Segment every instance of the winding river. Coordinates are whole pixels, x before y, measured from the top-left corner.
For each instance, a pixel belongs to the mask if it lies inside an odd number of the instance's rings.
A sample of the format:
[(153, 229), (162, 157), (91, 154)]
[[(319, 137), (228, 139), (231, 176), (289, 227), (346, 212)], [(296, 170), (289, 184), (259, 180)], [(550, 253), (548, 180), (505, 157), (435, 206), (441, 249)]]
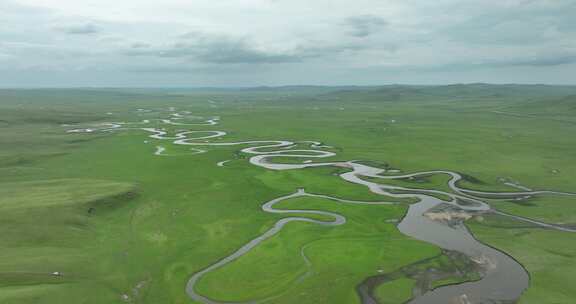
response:
[[(344, 172), (339, 175), (342, 180), (368, 188), (373, 193), (390, 198), (412, 198), (418, 201), (410, 205), (406, 214), (397, 225), (398, 230), (408, 236), (437, 246), (445, 250), (454, 251), (464, 255), (478, 266), (480, 276), (479, 280), (440, 287), (423, 293), (408, 302), (412, 304), (481, 303), (506, 303), (515, 302), (529, 286), (529, 274), (516, 260), (501, 251), (477, 241), (465, 225), (465, 220), (475, 215), (494, 213), (542, 227), (567, 232), (576, 232), (574, 229), (500, 212), (491, 208), (485, 199), (518, 199), (548, 194), (561, 195), (576, 195), (571, 193), (548, 191), (486, 192), (460, 188), (457, 183), (464, 178), (460, 173), (444, 170), (420, 172), (401, 175), (355, 161), (311, 162), (310, 159), (321, 159), (336, 156), (334, 152), (322, 150), (332, 148), (316, 141), (260, 140), (233, 142), (208, 141), (227, 135), (225, 131), (178, 131), (171, 135), (164, 129), (139, 126), (151, 124), (152, 119), (134, 123), (105, 123), (69, 130), (70, 133), (106, 132), (127, 129), (138, 129), (150, 133), (149, 137), (158, 140), (166, 140), (178, 145), (190, 146), (197, 154), (201, 146), (243, 146), (240, 151), (251, 156), (248, 161), (253, 165), (272, 170), (294, 170), (313, 167), (330, 167), (341, 168)], [(225, 303), (201, 294), (196, 289), (196, 284), (203, 276), (236, 260), (283, 229), (287, 223), (296, 221), (328, 226), (338, 226), (346, 223), (346, 217), (340, 214), (319, 210), (275, 209), (275, 204), (288, 199), (305, 196), (321, 197), (330, 200), (348, 204), (389, 205), (393, 202), (367, 202), (348, 200), (325, 195), (307, 193), (303, 188), (295, 192), (266, 202), (262, 206), (262, 211), (287, 215), (263, 233), (251, 240), (235, 251), (192, 275), (187, 283), (186, 292), (192, 299), (205, 304), (216, 304)], [(410, 188), (386, 184), (386, 180), (400, 180), (435, 175), (449, 175), (448, 187), (451, 191)], [(180, 120), (203, 119), (186, 112), (177, 112), (172, 108), (168, 118), (153, 120), (163, 124), (183, 126), (213, 126), (218, 124), (219, 117), (206, 119), (199, 123), (184, 123)], [(371, 289), (363, 288), (359, 295), (363, 304), (378, 304)], [(305, 163), (274, 163), (276, 157), (303, 159)], [(304, 214), (322, 215), (332, 220), (319, 220), (301, 216)], [(158, 146), (154, 154), (167, 156), (164, 146)], [(250, 303), (268, 302), (274, 298), (253, 299)], [(302, 258), (310, 265), (302, 247)], [(296, 148), (306, 144), (306, 149)], [(226, 160), (217, 164), (222, 167)], [(444, 200), (437, 197), (450, 198)]]

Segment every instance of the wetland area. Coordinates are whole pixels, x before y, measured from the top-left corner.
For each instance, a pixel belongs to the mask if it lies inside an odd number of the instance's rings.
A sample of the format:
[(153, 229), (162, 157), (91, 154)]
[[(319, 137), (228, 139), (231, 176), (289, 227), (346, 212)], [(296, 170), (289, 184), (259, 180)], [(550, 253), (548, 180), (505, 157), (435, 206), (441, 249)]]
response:
[[(390, 100), (387, 91), (398, 92), (397, 86), (344, 90), (337, 87), (260, 89), (231, 91), (155, 90), (0, 90), (0, 145), (0, 193), (1, 229), (7, 232), (0, 240), (0, 303), (62, 303), (84, 299), (86, 303), (418, 303), (442, 304), (495, 303), (569, 303), (576, 295), (569, 285), (576, 268), (576, 210), (575, 157), (576, 87), (463, 85), (432, 87), (405, 87), (401, 95)], [(559, 112), (550, 111), (550, 103), (558, 103)], [(95, 296), (85, 299), (88, 290)]]

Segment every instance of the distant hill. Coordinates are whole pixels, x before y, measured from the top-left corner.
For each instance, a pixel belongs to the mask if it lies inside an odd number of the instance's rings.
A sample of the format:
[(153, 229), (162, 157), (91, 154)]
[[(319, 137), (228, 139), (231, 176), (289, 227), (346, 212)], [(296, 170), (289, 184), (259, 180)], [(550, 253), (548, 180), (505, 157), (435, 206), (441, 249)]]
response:
[(558, 97), (570, 95), (576, 95), (576, 86), (527, 85), (504, 84), (500, 85), (478, 83), (476, 84), (460, 84), (436, 86), (422, 86), (394, 85), (374, 87), (336, 90), (316, 96), (317, 99), (324, 100), (344, 100), (367, 101), (399, 101), (415, 99), (419, 100), (424, 99), (451, 98), (451, 99), (460, 98), (472, 99), (473, 98), (484, 99), (488, 98), (519, 97), (525, 98), (546, 97)]
[(202, 96), (207, 98), (220, 97), (227, 100), (252, 100), (256, 98), (277, 101), (285, 100), (318, 101), (349, 101), (372, 102), (393, 102), (417, 100), (480, 100), (502, 98), (511, 98), (531, 100), (539, 100), (543, 98), (558, 99), (566, 98), (570, 100), (569, 96), (576, 96), (576, 86), (536, 85), (501, 84), (475, 83), (471, 84), (433, 85), (394, 85), (372, 86), (325, 86), (303, 85), (280, 86), (238, 87), (159, 88), (82, 88), (60, 89), (0, 89), (0, 96), (20, 97), (37, 95), (48, 97), (90, 99), (86, 96), (100, 95), (111, 96), (118, 98), (132, 98), (171, 97)]

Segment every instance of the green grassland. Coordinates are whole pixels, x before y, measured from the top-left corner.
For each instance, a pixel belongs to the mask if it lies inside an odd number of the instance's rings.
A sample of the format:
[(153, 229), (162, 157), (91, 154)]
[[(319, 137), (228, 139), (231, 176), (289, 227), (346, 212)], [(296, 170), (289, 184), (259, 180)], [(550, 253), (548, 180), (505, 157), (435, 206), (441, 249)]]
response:
[[(207, 153), (185, 156), (188, 147), (167, 146), (169, 153), (183, 153), (173, 157), (153, 156), (157, 142), (138, 130), (88, 134), (67, 134), (61, 124), (81, 124), (110, 121), (135, 121), (158, 117), (161, 110), (171, 106), (202, 116), (221, 116), (219, 126), (164, 126), (171, 130), (223, 130), (229, 133), (222, 141), (247, 140), (317, 140), (334, 147), (335, 160), (363, 160), (386, 164), (405, 173), (438, 169), (454, 170), (478, 179), (461, 184), (468, 188), (510, 191), (499, 179), (512, 178), (531, 188), (576, 192), (576, 126), (575, 87), (470, 85), (439, 87), (325, 88), (293, 88), (234, 91), (150, 90), (0, 90), (0, 303), (193, 303), (184, 292), (188, 276), (227, 255), (270, 227), (282, 216), (261, 212), (260, 205), (268, 200), (305, 188), (307, 192), (361, 200), (393, 200), (371, 194), (367, 189), (340, 180), (332, 167), (276, 172), (250, 165), (236, 147), (206, 147)], [(320, 209), (341, 213), (349, 219), (346, 225), (329, 228), (308, 223), (289, 223), (284, 230), (238, 260), (202, 278), (197, 290), (219, 300), (239, 301), (274, 296), (273, 303), (360, 303), (354, 289), (363, 279), (380, 271), (391, 272), (408, 264), (440, 254), (438, 248), (399, 234), (393, 223), (402, 217), (410, 201), (384, 206), (350, 206), (316, 198), (300, 198), (283, 202), (276, 207), (291, 209)], [(469, 225), (479, 240), (508, 252), (525, 266), (531, 275), (531, 286), (520, 303), (573, 303), (576, 292), (570, 285), (576, 271), (576, 245), (573, 234), (517, 225), (513, 221), (487, 217), (482, 221), (471, 221)], [(541, 196), (521, 202), (496, 201), (491, 204), (502, 211), (553, 223), (576, 224), (576, 200), (567, 197)], [(402, 303), (410, 298), (413, 280), (401, 279), (379, 287), (376, 293), (383, 303)], [(435, 176), (423, 181), (396, 181), (397, 185), (445, 189), (445, 177)], [(139, 108), (156, 110), (151, 113), (135, 113)], [(301, 254), (302, 249), (312, 264), (308, 267)], [(232, 160), (223, 167), (216, 166), (217, 161)], [(313, 273), (300, 281), (299, 277), (308, 271)]]

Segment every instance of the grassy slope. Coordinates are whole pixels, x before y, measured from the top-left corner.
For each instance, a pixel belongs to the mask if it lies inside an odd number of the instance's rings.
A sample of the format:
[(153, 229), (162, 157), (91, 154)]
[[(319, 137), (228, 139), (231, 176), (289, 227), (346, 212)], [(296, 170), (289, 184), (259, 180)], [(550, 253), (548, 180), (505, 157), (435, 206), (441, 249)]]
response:
[[(569, 172), (575, 172), (573, 125), (556, 121), (498, 115), (490, 111), (518, 99), (497, 98), (480, 102), (432, 100), (397, 103), (366, 102), (356, 103), (352, 97), (346, 100), (284, 103), (264, 101), (218, 102), (216, 109), (195, 95), (179, 97), (93, 92), (36, 92), (2, 97), (0, 140), (0, 189), (12, 189), (16, 182), (23, 187), (14, 198), (37, 189), (29, 181), (70, 179), (89, 182), (80, 186), (88, 197), (102, 192), (91, 188), (95, 180), (112, 185), (137, 185), (139, 195), (87, 218), (85, 208), (69, 208), (60, 192), (73, 194), (73, 190), (51, 191), (41, 194), (57, 203), (48, 213), (42, 206), (28, 206), (26, 213), (12, 215), (14, 231), (30, 226), (28, 212), (46, 215), (46, 219), (37, 223), (48, 237), (43, 244), (22, 238), (23, 245), (15, 245), (15, 235), (0, 240), (4, 261), (18, 261), (0, 264), (0, 284), (4, 303), (55, 303), (70, 301), (86, 303), (121, 302), (120, 294), (128, 294), (135, 303), (190, 303), (182, 289), (189, 274), (227, 254), (267, 228), (278, 218), (260, 211), (260, 204), (271, 198), (289, 193), (304, 184), (309, 192), (328, 193), (345, 198), (377, 199), (364, 189), (341, 182), (327, 169), (272, 172), (248, 165), (245, 160), (235, 160), (220, 169), (215, 162), (233, 158), (235, 148), (210, 148), (208, 153), (191, 156), (157, 157), (152, 155), (156, 143), (144, 144), (145, 136), (139, 132), (123, 132), (112, 136), (64, 135), (58, 124), (81, 120), (95, 120), (110, 116), (114, 120), (138, 120), (128, 109), (179, 105), (198, 114), (222, 115), (223, 121), (216, 129), (229, 131), (228, 139), (273, 139), (320, 140), (338, 149), (337, 159), (362, 159), (386, 162), (406, 172), (436, 169), (449, 169), (475, 176), (485, 183), (482, 188), (499, 189), (498, 177), (512, 177), (526, 186), (570, 191), (576, 188)], [(259, 273), (253, 262), (263, 257), (284, 257), (287, 263), (275, 263), (270, 275), (286, 283), (303, 270), (299, 247), (317, 239), (306, 251), (318, 273), (292, 288), (295, 293), (278, 298), (278, 302), (314, 302), (349, 303), (357, 300), (352, 289), (358, 281), (381, 267), (392, 270), (416, 259), (431, 256), (436, 252), (426, 244), (407, 240), (389, 225), (380, 223), (366, 215), (368, 207), (341, 207), (348, 217), (358, 217), (358, 223), (332, 228), (295, 223), (262, 247), (221, 271), (211, 274), (200, 287), (209, 294), (224, 297), (226, 291), (213, 283), (224, 277), (236, 275), (248, 270), (256, 277)], [(560, 304), (576, 296), (570, 288), (557, 288), (576, 267), (569, 235), (555, 232), (534, 232), (511, 244), (502, 237), (502, 230), (475, 224), (473, 229), (482, 240), (506, 250), (525, 264), (532, 273), (533, 286), (522, 301), (533, 304), (552, 293)], [(552, 201), (542, 199), (533, 202), (538, 206), (500, 205), (508, 212), (553, 221), (574, 222), (571, 213), (559, 214), (544, 206)], [(61, 268), (67, 274), (54, 285), (36, 276), (12, 278), (13, 272), (43, 272)], [(268, 285), (245, 294), (235, 290), (240, 287), (229, 284), (231, 294), (240, 298), (265, 295), (286, 284)], [(383, 218), (397, 218), (403, 210), (386, 207), (378, 209)], [(563, 248), (561, 253), (538, 248), (546, 238), (548, 248)], [(353, 241), (359, 234), (367, 234), (376, 241)], [(89, 231), (76, 232), (77, 221), (85, 222)], [(554, 206), (568, 206), (569, 200), (556, 200)], [(78, 197), (73, 202), (84, 206), (86, 198)], [(18, 201), (6, 198), (2, 203), (13, 205)], [(361, 254), (361, 258), (350, 260), (350, 254)], [(351, 244), (359, 251), (346, 253)], [(70, 241), (66, 246), (60, 246), (62, 239)], [(321, 240), (333, 235), (336, 241)], [(546, 270), (544, 261), (554, 268)], [(515, 229), (505, 230), (515, 236)]]
[[(310, 198), (298, 198), (274, 205), (280, 209), (308, 209), (325, 210), (347, 215), (348, 221), (345, 225), (336, 227), (325, 227), (308, 223), (289, 223), (278, 237), (267, 241), (259, 247), (229, 266), (208, 275), (199, 285), (199, 291), (205, 291), (219, 300), (247, 300), (275, 295), (288, 288), (289, 292), (276, 300), (280, 303), (294, 302), (294, 294), (302, 294), (307, 296), (297, 301), (304, 303), (334, 303), (346, 299), (347, 303), (354, 302), (356, 297), (354, 289), (350, 287), (363, 280), (367, 274), (377, 274), (376, 270), (393, 271), (400, 265), (414, 262), (424, 255), (437, 255), (437, 250), (430, 246), (411, 240), (399, 233), (388, 220), (400, 218), (403, 213), (404, 206), (355, 206), (340, 204), (326, 199)], [(311, 261), (314, 275), (301, 283), (293, 286), (294, 281), (308, 269), (300, 253), (302, 247)], [(332, 286), (329, 293), (325, 288), (326, 284)]]

